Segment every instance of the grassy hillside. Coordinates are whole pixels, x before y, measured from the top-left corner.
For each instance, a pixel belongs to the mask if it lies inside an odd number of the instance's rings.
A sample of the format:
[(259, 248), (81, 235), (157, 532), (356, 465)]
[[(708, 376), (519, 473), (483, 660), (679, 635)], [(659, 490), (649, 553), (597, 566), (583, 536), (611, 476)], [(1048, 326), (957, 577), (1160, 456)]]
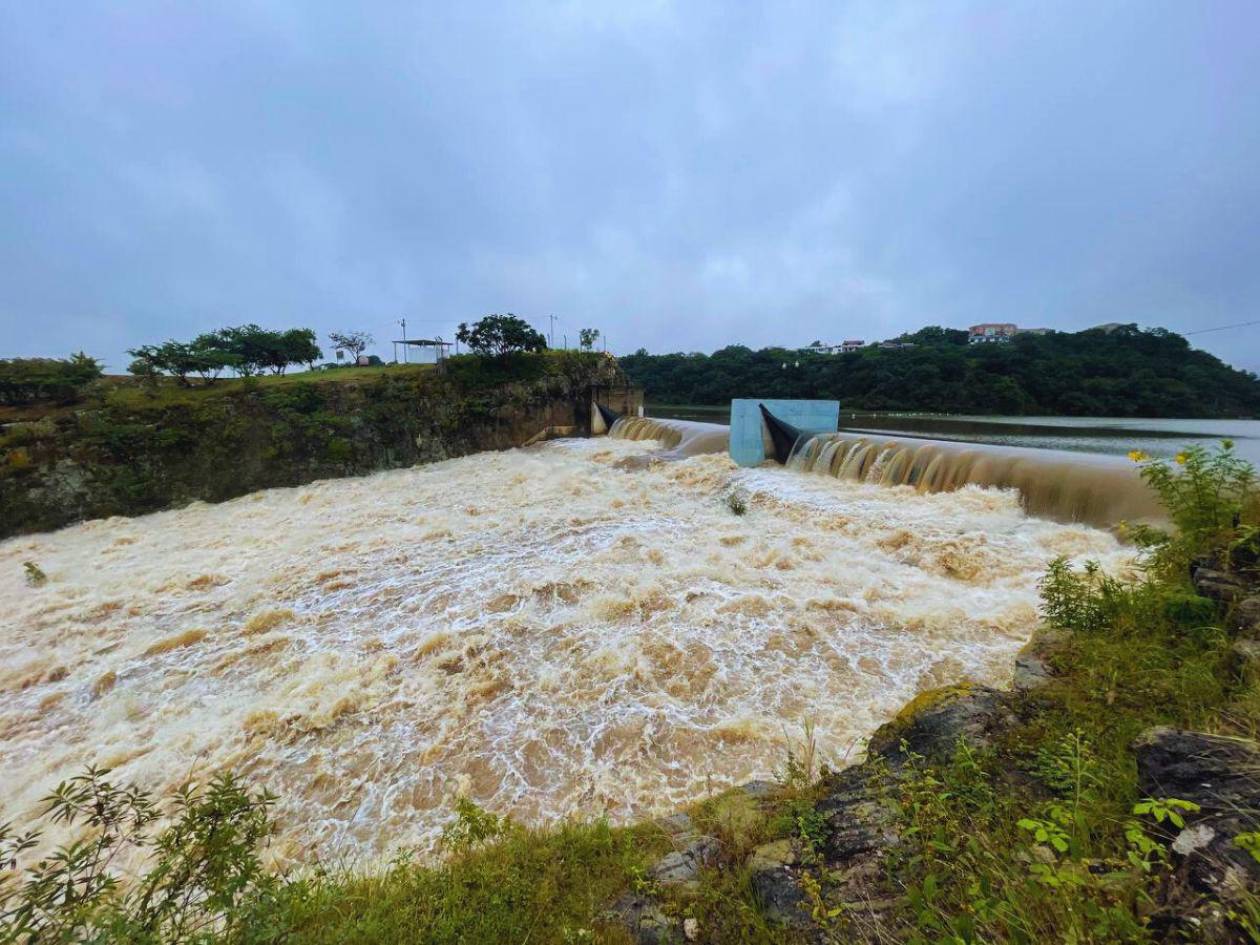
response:
[(624, 369), (654, 403), (721, 404), (737, 397), (838, 398), (846, 410), (907, 410), (983, 414), (1026, 414), (1082, 416), (1251, 418), (1260, 416), (1260, 378), (1232, 368), (1210, 354), (1192, 349), (1183, 337), (1163, 330), (1124, 326), (1113, 331), (1020, 335), (1008, 344), (968, 345), (963, 332), (931, 328), (898, 339), (915, 347), (888, 349), (872, 346), (839, 356), (773, 348), (756, 351), (736, 345), (710, 354), (649, 354), (644, 350), (620, 359)]

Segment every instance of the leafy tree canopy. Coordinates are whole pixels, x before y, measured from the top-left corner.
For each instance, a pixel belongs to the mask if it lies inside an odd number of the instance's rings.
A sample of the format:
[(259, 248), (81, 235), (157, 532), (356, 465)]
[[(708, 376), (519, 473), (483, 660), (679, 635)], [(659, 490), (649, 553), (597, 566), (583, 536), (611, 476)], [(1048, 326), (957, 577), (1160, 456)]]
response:
[(483, 355), (500, 357), (518, 351), (544, 351), (547, 346), (544, 336), (523, 320), (510, 313), (506, 315), (490, 314), (470, 325), (461, 323), (456, 334), (457, 340), (466, 345), (474, 352)]
[(187, 343), (171, 340), (159, 345), (148, 345), (128, 351), (134, 359), (128, 370), (135, 376), (151, 381), (161, 374), (173, 376), (180, 384), (189, 385), (189, 375), (199, 375), (206, 384), (213, 383), (224, 369), (234, 370), (239, 376), (247, 377), (269, 370), (275, 374), (283, 374), (290, 364), (303, 363), (310, 365), (322, 356), (314, 331), (306, 328), (296, 328), (285, 331), (270, 331), (253, 323), (204, 333)]

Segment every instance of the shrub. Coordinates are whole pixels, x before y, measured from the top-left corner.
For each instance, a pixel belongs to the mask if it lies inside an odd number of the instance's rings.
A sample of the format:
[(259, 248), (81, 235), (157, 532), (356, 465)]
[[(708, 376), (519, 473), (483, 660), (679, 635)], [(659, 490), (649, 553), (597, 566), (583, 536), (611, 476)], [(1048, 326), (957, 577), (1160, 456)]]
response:
[(80, 400), (84, 387), (102, 375), (101, 365), (95, 360), (80, 351), (67, 359), (36, 358), (0, 360), (0, 404), (21, 405), (48, 403), (68, 404)]
[(1118, 582), (1102, 573), (1097, 562), (1086, 562), (1082, 570), (1077, 573), (1062, 556), (1051, 562), (1039, 585), (1043, 616), (1048, 623), (1057, 628), (1077, 632), (1098, 632), (1111, 626), (1118, 597), (1123, 595), (1124, 589)]
[(1155, 549), (1155, 564), (1178, 567), (1196, 555), (1225, 548), (1241, 536), (1239, 532), (1245, 521), (1253, 524), (1256, 517), (1256, 477), (1254, 467), (1235, 453), (1233, 441), (1225, 440), (1212, 452), (1201, 446), (1190, 446), (1178, 453), (1173, 461), (1148, 460), (1139, 452), (1130, 453), (1131, 458), (1142, 463), (1141, 476), (1157, 493), (1177, 531), (1176, 538), (1145, 532), (1146, 543)]
[[(0, 880), (0, 941), (126, 943), (169, 945), (208, 941), (218, 934), (233, 935), (244, 927), (252, 906), (278, 889), (278, 880), (263, 870), (256, 848), (274, 829), (268, 811), (276, 799), (266, 792), (250, 792), (230, 774), (219, 774), (204, 785), (187, 784), (174, 793), (164, 810), (147, 793), (132, 785), (120, 789), (106, 780), (107, 770), (92, 768), (62, 784), (45, 799), (45, 817), (53, 823), (81, 828), (80, 837), (22, 869), (22, 857), (39, 844), (39, 831), (18, 834), (7, 824), (0, 827), (0, 861), (12, 868)], [(148, 867), (127, 885), (118, 859), (149, 847)], [(155, 824), (165, 815), (170, 824), (153, 834)]]

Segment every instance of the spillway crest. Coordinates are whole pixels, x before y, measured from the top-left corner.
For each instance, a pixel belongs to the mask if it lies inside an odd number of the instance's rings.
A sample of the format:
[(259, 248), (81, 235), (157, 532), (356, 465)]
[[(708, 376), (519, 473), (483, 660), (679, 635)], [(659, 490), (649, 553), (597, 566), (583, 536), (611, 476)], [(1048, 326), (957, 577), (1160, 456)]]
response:
[[(1128, 553), (1103, 531), (1027, 518), (1013, 493), (971, 488), (939, 495), (770, 469), (738, 470), (724, 454), (624, 468), (621, 461), (661, 446), (655, 440), (576, 440), (300, 487), (132, 519), (111, 519), (0, 543), (0, 820), (24, 820), (55, 782), (94, 762), (156, 791), (228, 766), (281, 795), (277, 859), (342, 856), (361, 863), (408, 846), (431, 852), (458, 793), (529, 823), (606, 813), (618, 822), (668, 809), (718, 787), (772, 774), (805, 719), (814, 721), (822, 755), (835, 763), (920, 689), (965, 679), (1001, 684), (1036, 622), (1036, 579), (1052, 557), (1095, 558), (1117, 573), (1128, 567)], [(25, 585), (22, 562), (33, 561), (49, 575), (43, 587)], [(748, 495), (748, 514), (734, 516), (723, 498), (734, 488)]]
[(790, 469), (872, 484), (912, 487), (921, 492), (948, 492), (970, 485), (1017, 490), (1028, 513), (1069, 522), (1078, 521), (1106, 527), (1122, 521), (1161, 521), (1165, 516), (1154, 492), (1143, 482), (1136, 466), (1123, 458), (1092, 454), (848, 432), (815, 435), (798, 444), (787, 464)]

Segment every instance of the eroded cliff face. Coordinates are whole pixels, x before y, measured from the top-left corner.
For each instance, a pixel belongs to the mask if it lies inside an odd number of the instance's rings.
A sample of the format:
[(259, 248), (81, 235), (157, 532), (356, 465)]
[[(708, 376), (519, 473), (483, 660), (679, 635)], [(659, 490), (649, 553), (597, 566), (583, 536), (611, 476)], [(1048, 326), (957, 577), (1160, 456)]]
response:
[(152, 512), (198, 500), (216, 502), (258, 490), (442, 460), (475, 452), (523, 445), (549, 429), (570, 429), (578, 435), (589, 432), (592, 393), (615, 407), (627, 384), (615, 360), (602, 355), (555, 352), (514, 368), (489, 367), (468, 361), (445, 370), (383, 369), (377, 377), (342, 380), (319, 375), (278, 385), (233, 383), (198, 397), (105, 399), (98, 403), (0, 427), (0, 537), (52, 529), (85, 519)]

